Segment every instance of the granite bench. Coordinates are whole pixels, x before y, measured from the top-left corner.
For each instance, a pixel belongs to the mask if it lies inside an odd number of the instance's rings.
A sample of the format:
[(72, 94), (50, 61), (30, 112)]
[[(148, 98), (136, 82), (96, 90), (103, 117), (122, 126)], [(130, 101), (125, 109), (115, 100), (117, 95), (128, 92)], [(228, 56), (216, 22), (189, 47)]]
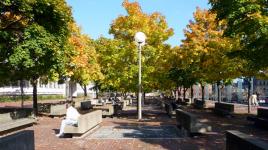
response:
[(188, 105), (191, 104), (191, 98), (185, 98), (184, 101), (184, 105)]
[(220, 102), (222, 103), (216, 102), (218, 103), (215, 103), (214, 113), (218, 115), (225, 116), (233, 116), (233, 115), (235, 112), (235, 104)]
[(258, 139), (258, 138), (250, 136), (241, 132), (234, 130), (228, 130), (230, 131), (226, 131), (226, 150), (268, 150), (268, 143), (267, 143), (263, 141)]
[(35, 148), (34, 135), (34, 131), (32, 130), (26, 130), (5, 136), (0, 138), (0, 149), (3, 150), (34, 150)]
[(214, 112), (219, 115), (226, 116), (233, 116), (235, 114), (247, 114), (248, 112), (248, 106), (244, 104), (229, 103), (221, 102), (222, 103), (216, 102), (215, 105)]
[(190, 135), (193, 134), (198, 134), (207, 132), (212, 131), (212, 127), (203, 123), (202, 124), (202, 120), (197, 118), (197, 116), (191, 113), (184, 111), (180, 109), (177, 109), (176, 112), (176, 118), (177, 126), (183, 130), (186, 130)]
[(26, 118), (33, 115), (33, 108), (28, 108), (12, 107), (1, 107), (0, 110), (0, 114), (9, 113), (11, 114), (12, 118), (12, 119), (25, 118)]
[(92, 103), (91, 105), (91, 101), (82, 101), (81, 100), (80, 105), (81, 110), (88, 110), (93, 108)]
[(215, 101), (207, 100), (203, 101), (200, 99), (195, 99), (194, 102), (194, 107), (198, 109), (204, 109), (202, 108), (206, 109), (213, 108), (215, 107)]
[(21, 128), (29, 126), (32, 126), (35, 122), (35, 120), (34, 119), (29, 117), (30, 118), (18, 118), (14, 119), (11, 117), (11, 113), (3, 113), (5, 114), (0, 114), (0, 134), (3, 134), (8, 132), (11, 131)]
[(70, 134), (74, 136), (81, 135), (97, 126), (102, 122), (102, 111), (100, 110), (95, 110), (93, 111), (82, 115), (78, 118), (78, 122), (77, 126), (67, 125), (65, 126), (64, 130), (64, 134)]
[(172, 103), (166, 102), (164, 103), (165, 107), (165, 110), (168, 116), (172, 118), (173, 117), (176, 115), (176, 111), (174, 110), (172, 105), (170, 104)]
[(102, 112), (102, 116), (105, 117), (110, 116), (108, 117), (113, 117), (113, 116), (115, 112), (115, 110), (114, 105), (110, 104), (105, 104), (107, 105), (99, 106), (94, 106), (93, 109), (97, 110), (101, 110)]
[(38, 106), (39, 113), (45, 115), (54, 117), (55, 116), (62, 116), (66, 115), (66, 104), (61, 104), (45, 103), (39, 103)]
[(247, 117), (247, 120), (252, 121), (253, 121), (256, 126), (268, 129), (268, 109), (266, 108), (258, 108), (257, 111), (257, 116), (249, 117), (251, 116)]

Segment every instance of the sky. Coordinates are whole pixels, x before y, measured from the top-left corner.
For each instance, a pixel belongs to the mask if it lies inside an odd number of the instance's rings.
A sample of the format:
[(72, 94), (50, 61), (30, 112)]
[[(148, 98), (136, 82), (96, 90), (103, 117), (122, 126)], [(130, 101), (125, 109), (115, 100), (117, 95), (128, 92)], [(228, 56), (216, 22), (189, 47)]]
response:
[[(88, 34), (91, 38), (96, 39), (102, 36), (112, 38), (112, 35), (109, 35), (109, 31), (110, 25), (119, 15), (126, 15), (126, 12), (122, 5), (123, 0), (67, 0), (68, 5), (72, 6), (73, 15), (76, 22), (82, 29), (83, 33)], [(148, 13), (159, 12), (166, 17), (167, 22), (169, 27), (173, 28), (175, 33), (166, 43), (170, 44), (173, 46), (179, 46), (184, 38), (183, 30), (189, 22), (193, 17), (193, 13), (197, 7), (208, 9), (210, 7), (207, 0), (137, 0), (140, 4), (143, 12)], [(135, 0), (130, 0), (128, 1), (132, 2)]]

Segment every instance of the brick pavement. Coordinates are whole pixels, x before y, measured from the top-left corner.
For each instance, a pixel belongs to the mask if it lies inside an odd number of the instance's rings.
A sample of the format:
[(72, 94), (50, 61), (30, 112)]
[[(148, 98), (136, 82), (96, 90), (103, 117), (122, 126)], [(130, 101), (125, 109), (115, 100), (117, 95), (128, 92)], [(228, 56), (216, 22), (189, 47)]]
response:
[[(91, 138), (89, 133), (81, 138), (57, 138), (55, 135), (58, 131), (60, 124), (62, 118), (57, 118), (39, 117), (38, 123), (32, 127), (26, 128), (34, 130), (35, 134), (35, 144), (36, 150), (108, 150), (137, 150), (157, 150), (161, 149), (176, 150), (221, 150), (225, 149), (225, 136), (224, 134), (225, 130), (235, 129), (251, 135), (256, 136), (268, 142), (268, 131), (261, 130), (256, 128), (247, 122), (245, 118), (247, 116), (240, 115), (233, 118), (218, 117), (209, 110), (198, 110), (190, 108), (186, 110), (196, 114), (201, 118), (207, 120), (206, 124), (210, 124), (213, 128), (213, 132), (202, 136), (194, 137), (184, 137), (180, 135), (175, 138), (159, 137), (161, 138), (136, 138), (132, 137), (124, 138)], [(171, 119), (162, 111), (155, 108), (148, 108), (144, 113), (144, 121), (136, 121), (135, 111), (130, 110), (126, 113), (122, 113), (120, 117), (108, 118), (104, 118), (100, 127), (94, 131), (100, 131), (101, 128), (117, 127), (118, 128), (126, 128), (130, 127), (133, 129), (137, 129), (137, 127), (155, 127), (157, 130), (164, 126), (171, 126), (175, 127), (175, 119)]]

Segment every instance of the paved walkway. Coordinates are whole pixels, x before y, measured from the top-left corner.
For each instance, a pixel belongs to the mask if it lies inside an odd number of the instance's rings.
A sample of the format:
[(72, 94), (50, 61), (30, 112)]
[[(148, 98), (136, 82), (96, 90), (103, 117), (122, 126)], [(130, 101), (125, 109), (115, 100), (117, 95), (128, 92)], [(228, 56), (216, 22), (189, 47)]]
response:
[(149, 106), (144, 108), (143, 115), (144, 121), (137, 121), (135, 107), (129, 108), (118, 117), (110, 118), (104, 118), (99, 128), (95, 129), (93, 132), (85, 134), (83, 137), (77, 138), (57, 138), (55, 135), (58, 131), (62, 118), (56, 118), (40, 117), (38, 123), (32, 127), (27, 128), (26, 130), (34, 130), (35, 134), (35, 144), (36, 150), (57, 150), (61, 149), (68, 150), (121, 150), (157, 150), (161, 149), (174, 150), (225, 150), (225, 130), (238, 130), (253, 136), (256, 136), (268, 142), (268, 131), (257, 129), (245, 119), (246, 115), (235, 116), (234, 118), (219, 117), (215, 115), (209, 110), (198, 110), (190, 108), (186, 109), (207, 121), (205, 122), (213, 127), (213, 131), (205, 135), (196, 137), (185, 137), (181, 135), (179, 130), (175, 127), (175, 119), (170, 119), (165, 113), (165, 112), (154, 106)]
[(98, 129), (98, 130), (87, 137), (87, 139), (130, 139), (134, 138), (145, 139), (160, 139), (164, 138), (169, 139), (173, 139), (181, 137), (178, 132), (175, 126), (103, 126)]

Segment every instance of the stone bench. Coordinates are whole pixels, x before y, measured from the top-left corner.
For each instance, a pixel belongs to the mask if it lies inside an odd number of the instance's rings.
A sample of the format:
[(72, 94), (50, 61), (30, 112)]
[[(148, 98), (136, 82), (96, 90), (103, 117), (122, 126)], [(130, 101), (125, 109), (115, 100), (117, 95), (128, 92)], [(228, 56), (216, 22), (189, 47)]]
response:
[(190, 105), (191, 103), (191, 98), (185, 98), (184, 101), (184, 105)]
[(195, 99), (194, 102), (194, 107), (198, 109), (204, 109), (202, 108), (206, 109), (213, 108), (215, 107), (215, 101), (208, 100), (202, 101), (202, 99)]
[(66, 104), (61, 104), (45, 103), (39, 103), (38, 106), (39, 113), (44, 115), (53, 116), (51, 117), (56, 116), (61, 116), (66, 115)]
[(198, 134), (207, 132), (212, 130), (212, 127), (207, 125), (203, 123), (202, 124), (202, 120), (197, 118), (197, 116), (191, 113), (184, 111), (180, 109), (177, 109), (176, 112), (176, 118), (177, 126), (181, 128), (182, 130), (186, 130), (190, 135), (193, 134)]
[(248, 113), (248, 106), (243, 104), (226, 103), (222, 102), (220, 103), (216, 102), (215, 105), (214, 112), (219, 115), (225, 116), (230, 115), (228, 116), (233, 116), (235, 114), (244, 114)]
[(258, 108), (257, 111), (257, 116), (251, 117), (247, 117), (247, 120), (252, 121), (253, 121), (256, 126), (268, 129), (268, 109), (266, 108)]
[(126, 109), (128, 102), (128, 101), (123, 100), (118, 102), (117, 102), (120, 106), (121, 104), (121, 109), (124, 110)]
[(128, 101), (128, 105), (132, 105), (133, 102), (131, 98), (127, 98), (129, 99), (125, 99)]
[(91, 99), (90, 102), (91, 100), (91, 105), (96, 106), (103, 106), (104, 104), (105, 103), (101, 101), (103, 100), (95, 99)]
[(160, 100), (159, 104), (161, 109), (164, 110), (165, 110), (165, 102), (161, 100)]
[(164, 109), (169, 117), (173, 118), (174, 117), (175, 119), (176, 115), (176, 109), (180, 109), (181, 107), (181, 105), (177, 104), (178, 103), (165, 101), (163, 102), (164, 108)]
[(11, 117), (11, 113), (3, 113), (5, 114), (0, 114), (0, 134), (3, 134), (8, 132), (11, 131), (22, 128), (24, 127), (33, 125), (35, 122), (36, 121), (32, 118), (18, 118), (14, 119)]
[(13, 119), (26, 118), (32, 116), (33, 112), (33, 109), (31, 108), (25, 108), (9, 107), (1, 107), (0, 110), (0, 114), (9, 113), (11, 114), (12, 118)]
[(72, 134), (74, 136), (81, 135), (97, 126), (102, 122), (102, 111), (100, 110), (95, 110), (93, 111), (82, 115), (78, 118), (78, 122), (77, 126), (67, 125), (65, 126), (64, 131), (65, 134)]
[(102, 112), (102, 116), (105, 117), (110, 116), (108, 117), (113, 117), (113, 116), (115, 112), (115, 110), (114, 105), (110, 104), (106, 104), (108, 105), (100, 106), (94, 106), (93, 109), (96, 110), (101, 110)]
[(81, 110), (88, 110), (93, 108), (92, 103), (91, 105), (91, 101), (82, 101), (81, 103), (80, 101), (80, 106)]
[(256, 138), (240, 132), (235, 130), (228, 130), (230, 131), (226, 131), (226, 150), (268, 150), (268, 143), (267, 143)]
[(0, 149), (3, 150), (34, 150), (35, 148), (34, 135), (34, 131), (32, 130), (23, 130), (25, 131), (21, 131), (17, 133), (16, 133), (6, 136), (0, 138)]
[(176, 113), (175, 109), (173, 109), (173, 107), (171, 103), (167, 102), (164, 103), (165, 107), (165, 110), (168, 116), (172, 118), (173, 117), (177, 114)]
[(129, 100), (125, 99), (123, 100), (125, 103), (125, 108), (127, 105), (128, 107), (130, 103)]

